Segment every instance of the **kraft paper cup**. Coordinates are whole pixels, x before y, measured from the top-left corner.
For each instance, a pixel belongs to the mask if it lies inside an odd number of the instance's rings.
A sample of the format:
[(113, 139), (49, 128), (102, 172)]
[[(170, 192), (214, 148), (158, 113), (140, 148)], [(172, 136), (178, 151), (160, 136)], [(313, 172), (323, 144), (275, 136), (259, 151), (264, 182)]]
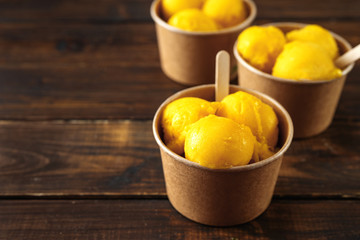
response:
[[(161, 0), (155, 0), (151, 6), (151, 16), (155, 23), (162, 71), (171, 79), (176, 82), (186, 85), (197, 85), (207, 83), (213, 83), (215, 68), (215, 55), (221, 50), (226, 50), (227, 52), (232, 53), (232, 47), (234, 42), (241, 31), (252, 23), (255, 17), (257, 12), (255, 4), (252, 0), (243, 0), (249, 16), (240, 24), (230, 28), (212, 32), (192, 32), (181, 30), (171, 26), (164, 21), (161, 12)], [(233, 76), (236, 77), (236, 62), (234, 56), (231, 54), (231, 65), (233, 68)]]
[[(271, 96), (283, 105), (289, 113), (293, 121), (294, 127), (294, 138), (301, 138), (310, 137), (319, 134), (328, 128), (331, 123), (335, 113), (337, 106), (347, 75), (353, 69), (354, 63), (343, 69), (343, 75), (339, 78), (328, 81), (296, 81), (279, 78), (263, 72), (255, 68), (245, 61), (239, 54), (236, 48), (237, 43), (236, 41), (233, 49), (238, 65), (239, 86), (243, 87), (253, 89)], [(277, 27), (286, 32), (306, 26), (306, 24), (296, 23), (271, 23), (265, 25), (272, 25)], [(332, 33), (337, 42), (340, 51), (340, 55), (351, 49), (351, 45), (343, 38), (336, 34)]]
[(252, 94), (258, 97), (264, 102), (272, 106), (276, 113), (279, 120), (279, 133), (278, 152), (270, 158), (258, 162), (243, 166), (234, 167), (227, 169), (209, 169), (178, 155), (173, 152), (164, 144), (161, 123), (161, 119), (162, 113), (166, 105), (175, 100), (182, 97), (199, 97), (210, 101), (214, 101), (214, 84), (209, 85), (203, 85), (186, 89), (175, 94), (166, 99), (156, 112), (153, 121), (153, 133), (160, 150), (167, 193), (169, 200), (174, 208), (184, 216), (196, 222), (208, 225), (217, 226), (228, 226), (240, 224), (250, 221), (264, 212), (270, 204), (273, 194), (283, 156), (290, 145), (293, 135), (293, 128), (291, 119), (286, 110), (277, 102), (271, 98), (259, 92), (244, 89), (237, 86), (231, 85), (230, 90), (231, 93), (242, 90)]

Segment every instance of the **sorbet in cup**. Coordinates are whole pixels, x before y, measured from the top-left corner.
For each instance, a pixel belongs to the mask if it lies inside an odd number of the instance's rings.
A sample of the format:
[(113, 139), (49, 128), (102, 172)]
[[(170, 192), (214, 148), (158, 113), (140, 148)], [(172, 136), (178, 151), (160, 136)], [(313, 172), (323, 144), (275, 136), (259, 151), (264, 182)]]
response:
[[(336, 79), (319, 81), (297, 81), (275, 77), (272, 75), (261, 71), (250, 65), (237, 51), (237, 42), (235, 42), (233, 52), (237, 60), (239, 85), (245, 88), (253, 89), (266, 94), (275, 99), (288, 111), (293, 121), (294, 127), (294, 138), (301, 138), (310, 137), (319, 134), (328, 128), (331, 123), (335, 113), (336, 109), (347, 75), (353, 69), (354, 63), (342, 70), (342, 76)], [(299, 29), (307, 25), (306, 24), (296, 23), (285, 23), (273, 23), (265, 24), (278, 27), (285, 33), (295, 29)], [(351, 49), (351, 45), (343, 38), (335, 33), (331, 33), (335, 39), (339, 49), (340, 55)]]
[[(255, 18), (257, 12), (255, 4), (252, 0), (244, 0), (245, 7), (247, 11), (247, 17), (244, 21), (237, 25), (217, 31), (207, 32), (195, 32), (185, 31), (174, 27), (168, 24), (164, 19), (161, 8), (161, 0), (155, 0), (151, 6), (151, 15), (155, 23), (162, 71), (171, 79), (176, 82), (186, 85), (197, 85), (207, 83), (213, 83), (213, 75), (215, 71), (215, 55), (221, 50), (225, 50), (231, 54), (233, 43), (241, 31), (252, 23)], [(233, 71), (232, 77), (236, 77), (236, 62), (232, 53), (231, 56), (231, 64)]]
[(198, 223), (215, 226), (230, 226), (249, 222), (264, 212), (270, 204), (274, 190), (283, 157), (291, 143), (293, 135), (293, 127), (291, 119), (288, 113), (278, 102), (262, 93), (232, 85), (230, 87), (230, 94), (241, 90), (247, 92), (259, 98), (265, 103), (271, 106), (275, 112), (279, 121), (279, 137), (276, 154), (264, 160), (246, 165), (223, 169), (211, 169), (190, 161), (181, 156), (174, 153), (164, 144), (161, 122), (162, 113), (166, 105), (175, 100), (184, 97), (198, 97), (210, 101), (214, 101), (215, 97), (215, 85), (209, 84), (186, 89), (171, 96), (163, 102), (156, 112), (153, 121), (153, 133), (160, 150), (167, 194), (170, 202), (175, 209), (184, 216)]

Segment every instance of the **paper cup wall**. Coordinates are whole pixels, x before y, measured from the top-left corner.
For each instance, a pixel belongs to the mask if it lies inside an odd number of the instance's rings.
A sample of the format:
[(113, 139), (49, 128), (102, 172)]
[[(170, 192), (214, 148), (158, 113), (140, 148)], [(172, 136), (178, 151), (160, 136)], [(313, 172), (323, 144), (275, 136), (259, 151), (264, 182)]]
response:
[(231, 86), (230, 93), (240, 90), (248, 92), (258, 97), (264, 102), (272, 106), (276, 113), (279, 120), (279, 151), (271, 157), (262, 161), (244, 166), (235, 167), (228, 169), (210, 169), (188, 160), (176, 154), (167, 148), (162, 139), (162, 129), (160, 123), (162, 113), (165, 106), (176, 99), (183, 97), (199, 97), (210, 101), (214, 101), (214, 85), (203, 85), (196, 87), (190, 88), (177, 93), (167, 99), (159, 108), (154, 116), (153, 125), (153, 131), (155, 139), (160, 148), (167, 193), (169, 200), (175, 209), (186, 217), (192, 220), (203, 224), (217, 226), (228, 226), (235, 225), (247, 222), (255, 218), (265, 211), (270, 204), (277, 179), (283, 156), (292, 141), (293, 129), (291, 118), (283, 107), (274, 100), (258, 92), (243, 89), (237, 86)]
[[(242, 30), (251, 24), (256, 15), (256, 6), (252, 0), (243, 0), (249, 16), (240, 24), (230, 28), (214, 32), (194, 32), (184, 31), (171, 26), (164, 21), (161, 14), (161, 1), (157, 0), (152, 3), (150, 12), (155, 23), (162, 71), (172, 80), (185, 85), (197, 85), (207, 83), (213, 83), (215, 68), (215, 55), (221, 50), (225, 50), (230, 53), (232, 53), (232, 46), (237, 37)], [(231, 66), (236, 67), (236, 62), (234, 56), (231, 54)], [(236, 69), (233, 74), (236, 76)]]
[[(350, 72), (354, 65), (354, 63), (343, 69), (343, 76), (339, 78), (328, 81), (296, 81), (278, 78), (263, 72), (253, 67), (244, 60), (239, 54), (236, 48), (237, 43), (236, 41), (233, 49), (238, 65), (238, 71), (239, 85), (242, 87), (253, 89), (269, 95), (281, 103), (289, 113), (293, 121), (294, 127), (294, 137), (299, 138), (310, 137), (318, 134), (326, 130), (331, 123), (348, 73)], [(265, 25), (274, 25), (286, 32), (306, 26), (305, 24), (295, 23), (271, 23)], [(332, 33), (336, 40), (341, 54), (351, 49), (351, 45), (343, 38), (336, 34)]]

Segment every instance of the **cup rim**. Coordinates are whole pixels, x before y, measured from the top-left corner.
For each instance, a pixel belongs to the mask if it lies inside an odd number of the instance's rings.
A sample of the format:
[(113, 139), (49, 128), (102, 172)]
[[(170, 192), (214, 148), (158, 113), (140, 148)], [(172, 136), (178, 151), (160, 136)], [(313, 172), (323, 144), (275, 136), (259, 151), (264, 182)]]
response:
[[(256, 68), (251, 65), (238, 53), (237, 48), (237, 44), (238, 40), (236, 40), (233, 47), (233, 53), (237, 61), (239, 62), (249, 70), (252, 72), (268, 79), (276, 80), (276, 81), (294, 84), (307, 84), (311, 85), (318, 84), (329, 83), (338, 80), (347, 75), (351, 71), (355, 64), (355, 62), (347, 66), (342, 72), (343, 74), (339, 77), (334, 79), (328, 80), (294, 80), (276, 77), (268, 73), (266, 73)], [(301, 28), (306, 26), (310, 24), (294, 22), (275, 22), (271, 23), (267, 23), (259, 26), (274, 26), (278, 27), (287, 26), (293, 26)], [(346, 48), (351, 49), (352, 47), (350, 43), (345, 39), (339, 35), (333, 32), (328, 30), (337, 41), (343, 43)]]
[(244, 3), (248, 5), (249, 11), (250, 9), (249, 14), (246, 19), (239, 24), (231, 27), (216, 31), (201, 32), (189, 31), (184, 30), (174, 27), (170, 25), (166, 22), (159, 16), (158, 15), (156, 10), (161, 1), (162, 0), (154, 0), (151, 5), (150, 12), (153, 21), (166, 29), (172, 32), (186, 35), (199, 36), (204, 36), (217, 35), (229, 33), (242, 30), (245, 27), (251, 24), (255, 18), (257, 13), (257, 9), (255, 3), (251, 0), (243, 0)]
[(262, 102), (263, 99), (267, 100), (263, 102), (269, 102), (279, 110), (284, 116), (289, 128), (289, 133), (281, 147), (275, 154), (268, 158), (257, 162), (241, 166), (235, 166), (230, 168), (222, 169), (212, 169), (191, 161), (175, 153), (168, 148), (162, 140), (159, 133), (158, 128), (159, 123), (162, 112), (165, 106), (176, 99), (180, 96), (185, 92), (194, 90), (202, 88), (212, 88), (215, 92), (215, 84), (204, 84), (182, 90), (170, 96), (160, 105), (155, 114), (153, 120), (152, 128), (154, 137), (156, 141), (160, 148), (173, 158), (182, 163), (188, 166), (212, 172), (237, 172), (248, 171), (262, 167), (282, 157), (289, 147), (291, 143), (293, 138), (294, 130), (292, 120), (289, 114), (285, 108), (277, 101), (269, 96), (258, 91), (245, 88), (241, 87), (237, 85), (230, 85), (230, 88), (234, 88), (238, 91), (244, 91), (248, 93), (253, 94), (257, 97), (261, 96)]

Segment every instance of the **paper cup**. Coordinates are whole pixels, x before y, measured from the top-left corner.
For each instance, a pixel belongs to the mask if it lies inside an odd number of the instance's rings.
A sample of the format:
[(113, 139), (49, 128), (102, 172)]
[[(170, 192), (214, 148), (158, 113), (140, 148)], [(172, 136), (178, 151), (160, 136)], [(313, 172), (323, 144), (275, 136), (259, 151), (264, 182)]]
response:
[(199, 97), (206, 100), (214, 101), (214, 84), (210, 85), (204, 85), (187, 89), (179, 92), (168, 98), (159, 108), (154, 116), (153, 125), (153, 131), (155, 139), (160, 148), (167, 193), (169, 200), (175, 209), (186, 217), (196, 222), (208, 225), (217, 226), (228, 226), (240, 224), (250, 221), (263, 213), (270, 204), (283, 156), (290, 145), (293, 135), (293, 128), (291, 118), (283, 107), (277, 102), (271, 98), (258, 92), (241, 88), (237, 86), (231, 85), (230, 90), (231, 93), (241, 90), (245, 91), (258, 97), (264, 102), (272, 106), (279, 120), (279, 140), (278, 145), (279, 149), (277, 153), (271, 157), (262, 161), (243, 166), (234, 167), (227, 169), (210, 169), (188, 160), (172, 152), (164, 143), (162, 137), (161, 119), (162, 113), (166, 105), (175, 100), (182, 97)]
[[(239, 85), (242, 87), (253, 89), (271, 96), (283, 105), (289, 113), (293, 121), (294, 127), (294, 138), (302, 138), (314, 136), (326, 130), (331, 123), (334, 116), (339, 99), (348, 73), (349, 73), (355, 64), (352, 64), (343, 69), (343, 75), (339, 78), (328, 81), (296, 81), (279, 78), (263, 72), (255, 68), (246, 62), (239, 54), (236, 48), (237, 43), (236, 41), (233, 49), (238, 65), (238, 71)], [(286, 32), (306, 26), (306, 24), (294, 23), (271, 23), (265, 25), (272, 25), (277, 27)], [(334, 33), (332, 33), (337, 42), (341, 54), (351, 49), (351, 45), (346, 40)]]
[[(226, 50), (227, 52), (232, 53), (232, 47), (234, 42), (241, 31), (252, 23), (256, 15), (256, 6), (252, 0), (243, 0), (249, 16), (240, 24), (233, 27), (214, 32), (192, 32), (181, 30), (171, 26), (164, 21), (162, 17), (160, 0), (155, 0), (151, 6), (151, 16), (155, 23), (162, 71), (172, 80), (185, 85), (197, 85), (207, 83), (213, 83), (213, 77), (215, 70), (215, 55), (221, 50)], [(231, 64), (234, 68), (233, 75), (236, 76), (236, 62), (234, 56), (231, 54)]]

